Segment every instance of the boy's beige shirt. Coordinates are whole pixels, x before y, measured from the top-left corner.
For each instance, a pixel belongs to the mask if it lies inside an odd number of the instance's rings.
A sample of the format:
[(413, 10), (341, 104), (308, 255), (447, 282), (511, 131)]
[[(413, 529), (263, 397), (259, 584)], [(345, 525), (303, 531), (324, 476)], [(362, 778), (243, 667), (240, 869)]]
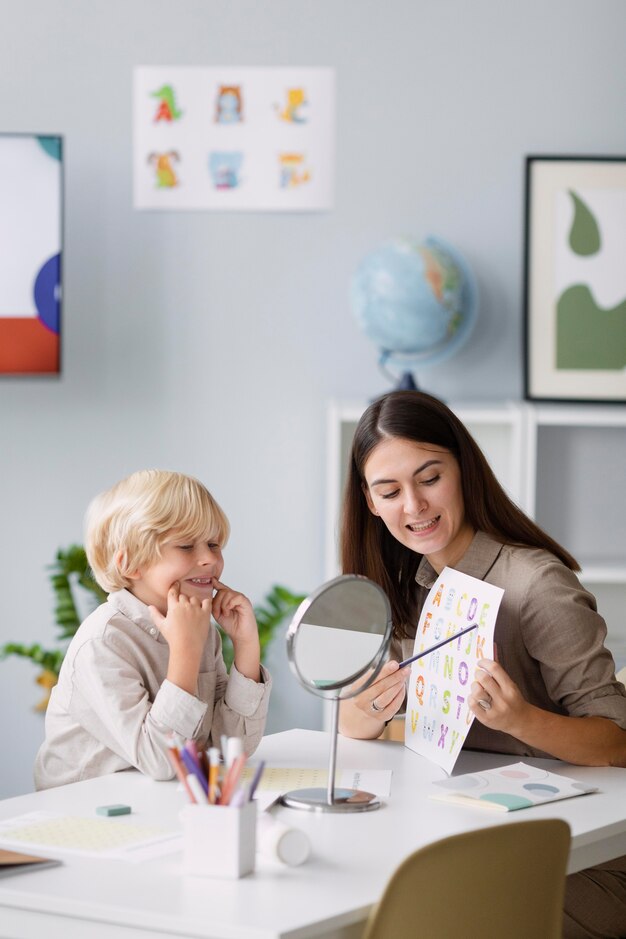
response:
[(174, 774), (167, 753), (170, 732), (195, 740), (199, 748), (219, 744), (221, 734), (242, 737), (248, 755), (256, 749), (264, 731), (272, 679), (263, 665), (261, 684), (242, 676), (233, 665), (229, 676), (222, 658), (220, 633), (212, 625), (203, 655), (195, 697), (167, 680), (169, 646), (152, 620), (147, 606), (125, 589), (114, 593), (83, 622), (70, 644), (46, 713), (46, 738), (37, 755), (34, 772), (36, 789), (44, 789), (135, 767), (155, 779), (170, 779)]

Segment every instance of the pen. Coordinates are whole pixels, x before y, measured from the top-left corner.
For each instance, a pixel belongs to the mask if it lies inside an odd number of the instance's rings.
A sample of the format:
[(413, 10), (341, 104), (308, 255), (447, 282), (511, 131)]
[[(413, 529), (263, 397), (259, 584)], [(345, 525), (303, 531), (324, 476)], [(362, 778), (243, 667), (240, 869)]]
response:
[(191, 791), (193, 794), (194, 801), (198, 804), (207, 804), (207, 797), (196, 775), (190, 772), (187, 776), (187, 782)]
[(261, 760), (257, 766), (252, 780), (250, 786), (248, 795), (248, 799), (252, 800), (253, 797), (261, 778), (263, 772), (265, 767), (265, 761)]
[(244, 787), (238, 787), (231, 798), (229, 803), (230, 807), (237, 808), (241, 808), (248, 800), (245, 789)]
[(223, 755), (226, 766), (229, 770), (235, 761), (243, 752), (243, 740), (239, 737), (228, 737), (227, 739), (226, 750)]
[(224, 782), (220, 804), (224, 805), (228, 805), (232, 795), (237, 786), (246, 761), (246, 754), (241, 754), (234, 762), (229, 771)]
[(187, 740), (182, 748), (183, 751), (187, 752), (192, 759), (197, 768), (201, 771), (204, 772), (202, 767), (197, 748), (193, 740)]
[(209, 777), (208, 794), (210, 803), (215, 804), (219, 795), (218, 778), (219, 771), (220, 753), (217, 748), (211, 747), (208, 752), (209, 756)]
[(184, 747), (179, 754), (188, 774), (194, 775), (197, 779), (202, 788), (204, 794), (208, 793), (208, 783), (202, 771), (189, 752)]
[(168, 747), (168, 757), (177, 777), (184, 787), (191, 801), (196, 801), (193, 793), (188, 781), (187, 774), (182, 764), (178, 749), (174, 746)]
[(445, 639), (433, 646), (416, 654), (400, 663), (399, 664), (400, 669), (416, 660), (421, 658), (427, 655), (446, 644), (475, 629), (478, 628), (478, 624), (476, 623)]
[(205, 753), (199, 751), (196, 743), (193, 739), (188, 739), (183, 747), (189, 752), (196, 762), (199, 768), (208, 780), (208, 765)]

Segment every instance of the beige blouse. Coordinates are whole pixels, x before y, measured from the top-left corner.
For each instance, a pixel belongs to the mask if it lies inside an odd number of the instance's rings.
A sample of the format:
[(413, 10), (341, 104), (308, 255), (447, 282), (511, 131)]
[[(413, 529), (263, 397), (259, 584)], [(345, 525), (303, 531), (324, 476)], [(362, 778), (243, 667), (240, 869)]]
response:
[[(626, 689), (616, 680), (614, 659), (604, 644), (607, 632), (605, 622), (597, 612), (594, 597), (582, 587), (575, 574), (553, 555), (544, 550), (501, 544), (483, 532), (478, 532), (464, 556), (455, 569), (504, 589), (494, 633), (498, 660), (528, 702), (547, 711), (570, 716), (600, 716), (614, 720), (622, 729), (626, 729)], [(471, 749), (539, 757), (550, 755), (527, 745), (507, 734), (490, 729), (474, 719), (464, 746)], [(437, 574), (424, 557), (416, 574), (419, 596), (418, 616)], [(392, 642), (392, 658), (401, 661), (413, 654), (414, 638)]]
[(233, 665), (228, 675), (222, 656), (220, 632), (212, 625), (203, 655), (195, 697), (166, 679), (170, 648), (152, 620), (147, 606), (125, 589), (114, 593), (83, 622), (70, 644), (46, 713), (46, 738), (36, 758), (34, 773), (36, 789), (44, 789), (135, 767), (155, 779), (170, 779), (174, 774), (166, 753), (170, 732), (195, 740), (200, 749), (218, 743), (221, 735), (242, 736), (248, 755), (256, 749), (264, 731), (272, 679), (263, 667), (261, 684), (242, 676)]

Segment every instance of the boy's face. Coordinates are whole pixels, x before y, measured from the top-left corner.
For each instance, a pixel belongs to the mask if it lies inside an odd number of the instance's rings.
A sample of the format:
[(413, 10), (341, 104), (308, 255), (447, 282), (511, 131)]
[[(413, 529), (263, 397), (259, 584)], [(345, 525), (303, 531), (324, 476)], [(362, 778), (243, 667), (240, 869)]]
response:
[(179, 581), (181, 593), (189, 597), (196, 596), (201, 600), (212, 597), (215, 589), (214, 582), (220, 579), (224, 565), (221, 545), (208, 536), (204, 539), (193, 542), (182, 539), (175, 539), (164, 544), (161, 549), (161, 557), (154, 563), (137, 571), (130, 591), (146, 604), (155, 606), (165, 615), (167, 608), (167, 594), (173, 584)]

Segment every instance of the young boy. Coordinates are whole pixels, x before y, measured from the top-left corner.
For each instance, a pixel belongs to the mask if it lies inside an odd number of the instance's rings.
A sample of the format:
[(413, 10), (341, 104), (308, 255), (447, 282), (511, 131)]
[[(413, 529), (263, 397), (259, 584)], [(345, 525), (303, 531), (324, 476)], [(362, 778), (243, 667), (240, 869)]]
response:
[[(250, 600), (221, 583), (223, 565), (222, 550), (229, 533), (229, 521), (205, 487), (193, 478), (178, 473), (152, 470), (137, 472), (94, 499), (87, 513), (86, 553), (96, 579), (109, 594), (107, 601), (86, 618), (70, 643), (57, 684), (53, 690), (46, 716), (46, 737), (35, 762), (35, 788), (43, 789), (135, 767), (155, 779), (169, 779), (174, 775), (166, 753), (171, 732), (193, 739), (200, 749), (218, 744), (222, 734), (243, 737), (246, 753), (254, 752), (263, 734), (272, 679), (260, 663), (260, 649), (257, 626)], [(220, 634), (211, 623), (211, 615), (234, 642), (234, 665), (228, 675), (222, 656)]]

